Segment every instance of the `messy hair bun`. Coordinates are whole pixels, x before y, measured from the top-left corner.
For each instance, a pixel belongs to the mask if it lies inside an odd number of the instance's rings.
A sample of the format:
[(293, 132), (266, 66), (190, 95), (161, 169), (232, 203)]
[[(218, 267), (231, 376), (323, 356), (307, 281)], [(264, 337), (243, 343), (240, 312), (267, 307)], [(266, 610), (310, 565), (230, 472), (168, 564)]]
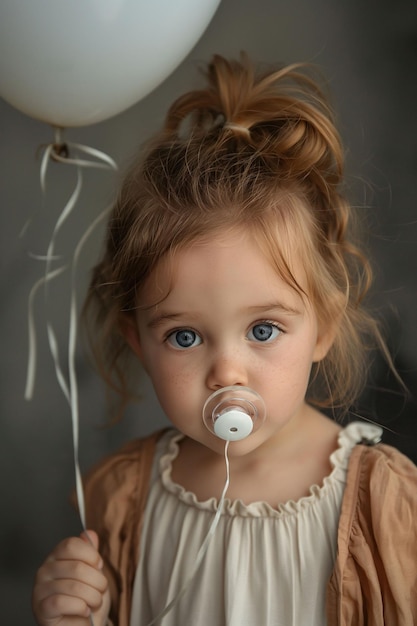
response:
[(341, 175), (343, 164), (343, 154), (340, 139), (333, 122), (332, 112), (315, 81), (305, 73), (308, 66), (300, 63), (286, 66), (274, 72), (269, 71), (262, 75), (256, 75), (248, 58), (243, 54), (241, 61), (229, 61), (216, 54), (208, 67), (207, 75), (208, 83), (207, 89), (188, 93), (178, 99), (171, 107), (168, 113), (165, 128), (168, 133), (179, 132), (181, 124), (188, 116), (193, 116), (192, 133), (196, 135), (205, 135), (211, 131), (215, 134), (220, 129), (226, 133), (226, 141), (233, 134), (248, 142), (276, 162), (277, 155), (283, 159), (279, 166), (281, 174), (287, 166), (292, 171), (306, 172), (317, 166)]
[[(187, 93), (175, 101), (168, 111), (164, 128), (151, 142), (126, 176), (110, 219), (105, 255), (94, 271), (87, 308), (95, 309), (96, 353), (108, 380), (113, 376), (123, 397), (127, 395), (125, 368), (121, 360), (127, 346), (120, 331), (120, 321), (140, 306), (140, 294), (144, 283), (160, 260), (198, 239), (208, 238), (217, 231), (234, 228), (247, 229), (283, 279), (312, 303), (322, 328), (336, 327), (333, 345), (325, 359), (315, 368), (308, 399), (318, 406), (339, 406), (347, 409), (357, 396), (365, 379), (367, 351), (372, 343), (381, 343), (376, 322), (361, 306), (371, 281), (371, 270), (365, 257), (354, 242), (352, 234), (352, 209), (343, 194), (343, 149), (330, 106), (307, 66), (296, 64), (258, 74), (246, 56), (230, 61), (216, 55), (207, 68), (205, 88)], [(292, 270), (295, 250), (301, 260), (307, 280), (307, 291), (302, 290)]]

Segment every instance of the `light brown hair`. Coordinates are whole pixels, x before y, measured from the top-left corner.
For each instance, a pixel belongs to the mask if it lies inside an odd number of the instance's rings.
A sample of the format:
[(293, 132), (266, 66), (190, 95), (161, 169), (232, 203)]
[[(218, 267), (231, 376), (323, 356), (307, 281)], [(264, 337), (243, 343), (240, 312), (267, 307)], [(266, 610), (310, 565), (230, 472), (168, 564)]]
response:
[[(122, 320), (140, 306), (141, 288), (161, 259), (199, 239), (206, 239), (218, 231), (233, 228), (247, 229), (281, 276), (304, 297), (311, 301), (322, 328), (336, 326), (333, 345), (323, 361), (314, 366), (307, 399), (316, 406), (348, 408), (358, 395), (365, 379), (368, 351), (375, 343), (383, 345), (376, 322), (361, 305), (371, 283), (371, 271), (367, 260), (353, 240), (353, 210), (344, 195), (344, 157), (341, 143), (328, 102), (306, 66), (294, 65), (258, 74), (246, 56), (233, 62), (215, 55), (207, 69), (207, 87), (181, 96), (169, 109), (163, 129), (143, 151), (126, 176), (109, 222), (104, 257), (95, 269), (87, 301), (87, 312), (93, 316), (95, 355), (107, 382), (113, 382), (124, 400), (128, 397), (127, 355), (129, 350), (122, 332)], [(307, 288), (304, 293), (292, 272), (292, 256), (296, 248), (307, 278)]]

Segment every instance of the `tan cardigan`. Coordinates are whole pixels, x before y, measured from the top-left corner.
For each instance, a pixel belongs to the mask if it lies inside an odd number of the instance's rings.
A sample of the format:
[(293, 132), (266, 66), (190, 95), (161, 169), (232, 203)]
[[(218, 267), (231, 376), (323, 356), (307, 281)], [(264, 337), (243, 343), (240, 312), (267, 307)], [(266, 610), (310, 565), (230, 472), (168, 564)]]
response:
[[(410, 460), (393, 448), (381, 444), (374, 447), (355, 445), (350, 458), (338, 532), (338, 549), (336, 563), (327, 588), (327, 610), (328, 626), (417, 626), (417, 468)], [(133, 441), (118, 452), (100, 463), (87, 477), (85, 483), (88, 527), (96, 530), (100, 537), (100, 551), (105, 562), (105, 571), (109, 581), (112, 603), (110, 618), (115, 626), (128, 626), (133, 586), (137, 565), (143, 514), (146, 503), (155, 445), (161, 432), (144, 439)]]

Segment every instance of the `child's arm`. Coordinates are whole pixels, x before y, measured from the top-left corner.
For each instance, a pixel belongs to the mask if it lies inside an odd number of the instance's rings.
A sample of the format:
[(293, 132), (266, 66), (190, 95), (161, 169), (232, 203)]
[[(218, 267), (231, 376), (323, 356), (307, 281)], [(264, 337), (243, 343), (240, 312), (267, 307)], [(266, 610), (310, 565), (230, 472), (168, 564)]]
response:
[[(88, 538), (85, 533), (78, 537), (71, 537), (60, 542), (38, 570), (35, 580), (32, 598), (32, 604), (34, 615), (39, 626), (69, 626), (76, 623), (80, 625), (90, 626), (91, 622), (89, 616), (92, 612), (94, 626), (102, 626), (106, 624), (110, 606), (110, 597), (106, 578), (102, 572), (102, 560), (98, 552), (98, 538), (95, 532), (88, 530)], [(85, 620), (76, 620), (77, 616)]]

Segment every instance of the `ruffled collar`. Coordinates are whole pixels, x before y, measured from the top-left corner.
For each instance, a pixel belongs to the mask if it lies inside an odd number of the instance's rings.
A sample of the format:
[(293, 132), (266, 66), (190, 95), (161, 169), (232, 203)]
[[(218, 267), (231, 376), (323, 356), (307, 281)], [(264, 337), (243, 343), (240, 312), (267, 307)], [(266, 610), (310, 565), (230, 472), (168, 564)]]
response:
[[(314, 484), (309, 489), (309, 495), (303, 497), (296, 501), (290, 500), (274, 508), (269, 503), (261, 501), (246, 504), (240, 499), (235, 500), (225, 499), (224, 506), (224, 514), (232, 516), (249, 517), (271, 517), (297, 514), (325, 498), (339, 485), (345, 485), (347, 469), (351, 452), (355, 445), (363, 441), (369, 444), (377, 443), (381, 440), (382, 428), (372, 424), (360, 422), (353, 422), (339, 432), (338, 439), (338, 446), (329, 458), (332, 469), (331, 473), (325, 477), (321, 486)], [(159, 460), (159, 476), (164, 489), (188, 506), (207, 511), (215, 512), (218, 507), (218, 500), (214, 497), (204, 501), (199, 501), (194, 493), (186, 490), (180, 485), (174, 482), (171, 477), (172, 463), (179, 453), (179, 443), (185, 436), (175, 430), (169, 430), (166, 434), (164, 450)]]

